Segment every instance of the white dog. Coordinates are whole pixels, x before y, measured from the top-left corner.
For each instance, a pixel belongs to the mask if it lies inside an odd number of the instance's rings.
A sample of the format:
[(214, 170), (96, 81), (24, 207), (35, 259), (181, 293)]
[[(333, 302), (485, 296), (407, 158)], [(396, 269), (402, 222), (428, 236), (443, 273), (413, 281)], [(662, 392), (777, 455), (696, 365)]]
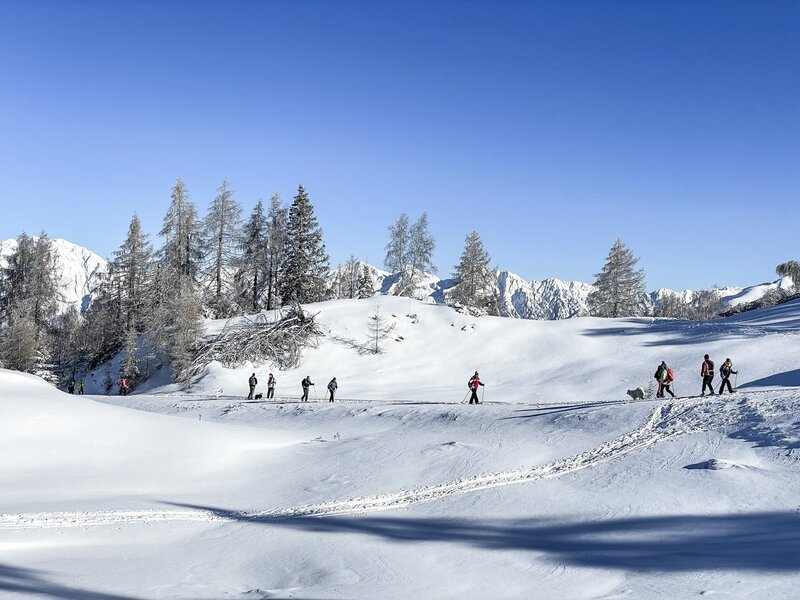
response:
[(627, 394), (634, 400), (644, 400), (644, 391), (640, 386), (635, 389), (631, 390), (627, 390)]

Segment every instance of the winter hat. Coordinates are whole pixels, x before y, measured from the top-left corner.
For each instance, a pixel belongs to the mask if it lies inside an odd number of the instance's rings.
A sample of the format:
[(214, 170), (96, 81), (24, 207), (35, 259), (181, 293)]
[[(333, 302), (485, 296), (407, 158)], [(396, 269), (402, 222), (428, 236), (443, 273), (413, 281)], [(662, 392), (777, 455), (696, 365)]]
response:
[(705, 354), (704, 357), (705, 359), (709, 359), (709, 355), (707, 354)]

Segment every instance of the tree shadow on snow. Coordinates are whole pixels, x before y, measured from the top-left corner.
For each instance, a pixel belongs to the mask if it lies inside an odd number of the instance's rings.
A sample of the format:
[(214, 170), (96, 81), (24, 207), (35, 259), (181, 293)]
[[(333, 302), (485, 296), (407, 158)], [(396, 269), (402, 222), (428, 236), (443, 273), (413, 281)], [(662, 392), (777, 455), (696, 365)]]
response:
[(718, 569), (769, 571), (800, 571), (800, 514), (793, 512), (773, 512), (721, 515), (700, 515), (630, 518), (589, 521), (501, 520), (372, 517), (366, 516), (329, 516), (265, 517), (216, 508), (193, 506), (239, 522), (325, 534), (346, 534), (367, 536), (400, 543), (423, 543), (456, 544), (491, 551), (532, 551), (546, 554), (552, 562), (588, 567), (628, 570), (677, 572)]
[(737, 386), (737, 389), (743, 389), (759, 387), (779, 387), (788, 388), (800, 386), (800, 368), (793, 370), (775, 374), (756, 380), (746, 382)]
[(136, 600), (135, 597), (95, 592), (80, 588), (70, 587), (47, 581), (42, 572), (34, 570), (0, 564), (0, 592), (11, 592), (19, 594), (44, 596), (52, 598), (74, 600)]
[(588, 409), (606, 408), (611, 406), (630, 403), (631, 401), (620, 400), (618, 401), (605, 401), (589, 402), (570, 404), (560, 404), (548, 405), (535, 408), (528, 408), (512, 411), (516, 413), (522, 413), (499, 418), (496, 420), (526, 419), (540, 417), (560, 413), (564, 413)]

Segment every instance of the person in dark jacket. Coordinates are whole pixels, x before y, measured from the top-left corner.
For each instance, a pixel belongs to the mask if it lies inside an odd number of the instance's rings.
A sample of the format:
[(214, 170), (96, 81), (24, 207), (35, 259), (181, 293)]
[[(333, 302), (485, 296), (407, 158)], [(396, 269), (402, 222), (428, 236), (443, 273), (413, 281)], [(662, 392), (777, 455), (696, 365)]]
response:
[(301, 383), (303, 394), (300, 401), (308, 401), (309, 391), (310, 387), (314, 385), (310, 380), (310, 376), (306, 376)]
[(338, 386), (335, 376), (329, 383), (327, 387), (327, 388), (330, 393), (329, 402), (334, 402), (334, 397), (335, 393), (338, 388)]
[(68, 384), (68, 393), (70, 394), (74, 394), (75, 387), (75, 383), (74, 380), (71, 380)]
[(712, 381), (714, 377), (714, 363), (710, 359), (708, 354), (705, 354), (703, 362), (701, 365), (701, 376), (703, 379), (703, 386), (701, 392), (701, 396), (705, 395), (706, 386), (707, 387), (710, 395), (714, 395), (714, 390), (712, 385)]
[(253, 373), (250, 377), (248, 381), (249, 387), (249, 393), (247, 397), (248, 401), (254, 399), (254, 395), (256, 387), (258, 383), (255, 373)]
[(471, 392), (469, 404), (476, 404), (480, 403), (478, 399), (477, 390), (479, 386), (483, 386), (485, 384), (480, 381), (478, 372), (476, 371), (469, 381), (468, 386)]
[(272, 373), (270, 373), (268, 379), (268, 386), (267, 399), (274, 398), (274, 396), (276, 381)]
[(729, 393), (734, 393), (736, 390), (732, 388), (729, 378), (731, 374), (737, 374), (737, 371), (734, 371), (731, 359), (727, 358), (725, 362), (721, 365), (720, 370), (720, 374), (722, 378), (718, 393), (723, 395), (723, 390), (726, 385), (728, 389)]

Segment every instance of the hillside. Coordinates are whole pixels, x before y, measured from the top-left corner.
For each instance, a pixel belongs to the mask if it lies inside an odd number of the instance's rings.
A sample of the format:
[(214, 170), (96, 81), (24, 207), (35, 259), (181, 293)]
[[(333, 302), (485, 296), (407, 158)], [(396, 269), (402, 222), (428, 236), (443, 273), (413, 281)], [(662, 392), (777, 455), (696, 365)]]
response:
[[(318, 348), (307, 351), (298, 369), (278, 373), (278, 400), (244, 401), (250, 366), (231, 370), (213, 364), (187, 394), (168, 384), (126, 398), (66, 396), (31, 376), (0, 370), (0, 481), (0, 591), (5, 597), (120, 598), (456, 598), (761, 597), (791, 598), (798, 583), (800, 464), (794, 451), (800, 444), (795, 418), (800, 406), (797, 336), (800, 332), (800, 301), (706, 323), (648, 319), (536, 321), (467, 317), (443, 306), (415, 303), (402, 299), (379, 297), (364, 301), (336, 301), (310, 306), (328, 333)], [(697, 393), (700, 360), (706, 351), (719, 361), (730, 355), (738, 369), (738, 395), (629, 402), (624, 389), (647, 384), (657, 361), (665, 359), (676, 369), (678, 393)], [(360, 355), (343, 340), (362, 336), (366, 319), (378, 304), (398, 325), (382, 356)], [(300, 377), (308, 374), (321, 386), (335, 374), (341, 385), (339, 402), (298, 403)], [(463, 405), (466, 378), (477, 368), (486, 383), (484, 406)]]

